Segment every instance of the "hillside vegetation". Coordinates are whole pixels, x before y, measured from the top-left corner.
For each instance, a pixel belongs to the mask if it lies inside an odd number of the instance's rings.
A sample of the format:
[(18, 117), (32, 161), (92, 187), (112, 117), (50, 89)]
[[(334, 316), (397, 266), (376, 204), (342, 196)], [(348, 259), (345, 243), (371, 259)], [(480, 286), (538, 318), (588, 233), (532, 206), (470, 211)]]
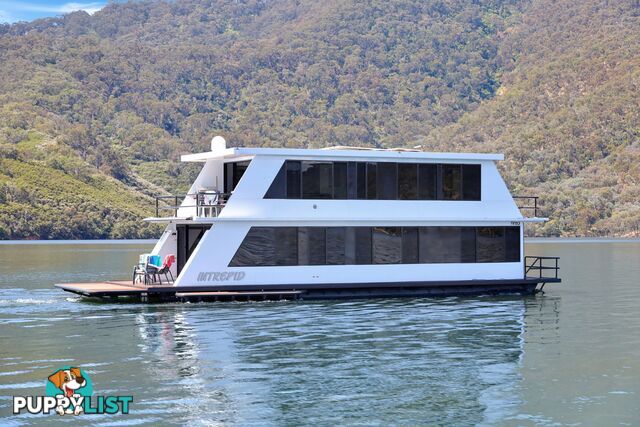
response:
[(545, 213), (555, 219), (534, 231), (548, 235), (630, 235), (640, 231), (640, 168), (638, 103), (640, 3), (636, 0), (534, 1), (504, 0), (364, 1), (215, 1), (112, 3), (93, 16), (80, 12), (54, 19), (0, 26), (0, 238), (86, 238), (151, 236), (158, 229), (140, 225), (139, 219), (151, 213), (151, 194), (183, 192), (198, 170), (178, 164), (179, 153), (205, 150), (212, 135), (223, 134), (232, 145), (314, 147), (338, 144), (383, 147), (423, 145), (426, 150), (505, 152), (506, 160), (501, 166), (510, 187), (519, 193), (543, 195)]

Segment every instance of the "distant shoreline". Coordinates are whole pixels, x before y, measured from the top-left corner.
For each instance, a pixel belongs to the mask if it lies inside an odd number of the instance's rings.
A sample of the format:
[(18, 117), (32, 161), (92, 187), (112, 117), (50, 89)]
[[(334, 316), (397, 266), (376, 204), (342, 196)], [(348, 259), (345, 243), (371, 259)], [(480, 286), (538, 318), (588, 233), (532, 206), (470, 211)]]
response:
[[(96, 239), (94, 240), (0, 240), (0, 245), (25, 245), (66, 244), (89, 245), (94, 244), (98, 245), (107, 244), (137, 245), (142, 244), (155, 244), (158, 239)], [(597, 237), (525, 237), (525, 243), (640, 243), (640, 238)]]
[(101, 244), (128, 244), (132, 245), (143, 244), (155, 244), (158, 239), (97, 239), (93, 240), (0, 240), (0, 245), (10, 245), (14, 244), (19, 245), (33, 245), (56, 244), (76, 244), (80, 245)]
[(640, 242), (640, 238), (634, 237), (635, 238), (612, 237), (525, 237), (525, 243), (636, 243)]

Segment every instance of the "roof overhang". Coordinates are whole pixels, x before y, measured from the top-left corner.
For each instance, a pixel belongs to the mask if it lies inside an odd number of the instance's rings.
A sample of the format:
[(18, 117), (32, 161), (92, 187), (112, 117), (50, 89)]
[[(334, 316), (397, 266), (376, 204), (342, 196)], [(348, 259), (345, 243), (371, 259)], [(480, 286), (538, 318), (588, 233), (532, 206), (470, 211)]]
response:
[(145, 222), (158, 223), (199, 224), (206, 224), (219, 222), (244, 223), (248, 222), (261, 224), (270, 223), (282, 225), (294, 223), (298, 224), (307, 223), (348, 223), (355, 226), (368, 224), (383, 225), (411, 225), (416, 226), (429, 223), (498, 223), (503, 224), (508, 222), (513, 224), (528, 223), (540, 223), (548, 221), (548, 218), (444, 218), (414, 219), (382, 218), (378, 219), (374, 218), (359, 219), (347, 218), (305, 218), (301, 217), (293, 218), (238, 217), (226, 217), (221, 217), (200, 218), (160, 217), (149, 217), (144, 219)]
[(272, 156), (291, 158), (318, 158), (337, 159), (344, 158), (353, 159), (408, 160), (469, 161), (500, 161), (504, 159), (504, 154), (468, 153), (446, 153), (417, 151), (379, 150), (372, 149), (368, 150), (333, 149), (301, 149), (279, 148), (255, 148), (234, 147), (212, 151), (182, 155), (181, 162), (204, 162), (215, 159), (234, 159), (239, 157)]

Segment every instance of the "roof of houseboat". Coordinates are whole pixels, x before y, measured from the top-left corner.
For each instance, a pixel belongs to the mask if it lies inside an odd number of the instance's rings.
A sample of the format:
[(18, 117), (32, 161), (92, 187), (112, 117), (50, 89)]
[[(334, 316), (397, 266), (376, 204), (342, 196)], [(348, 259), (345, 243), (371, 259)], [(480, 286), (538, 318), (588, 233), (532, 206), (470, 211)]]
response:
[(226, 159), (259, 156), (274, 156), (292, 158), (318, 158), (383, 159), (405, 159), (428, 160), (476, 160), (499, 161), (504, 159), (504, 154), (427, 152), (413, 149), (385, 149), (337, 146), (318, 149), (281, 148), (245, 147), (234, 147), (226, 148), (218, 146), (207, 152), (182, 155), (180, 159), (184, 162), (204, 162), (211, 159)]

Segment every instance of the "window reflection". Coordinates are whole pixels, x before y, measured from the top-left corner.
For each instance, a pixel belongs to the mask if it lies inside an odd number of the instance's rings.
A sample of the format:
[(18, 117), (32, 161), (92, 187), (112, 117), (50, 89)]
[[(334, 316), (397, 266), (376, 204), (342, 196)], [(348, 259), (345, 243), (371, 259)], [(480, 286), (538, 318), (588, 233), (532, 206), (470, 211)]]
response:
[(519, 262), (521, 255), (520, 227), (252, 227), (240, 246), (229, 265), (236, 266), (351, 265), (411, 263), (464, 263)]

